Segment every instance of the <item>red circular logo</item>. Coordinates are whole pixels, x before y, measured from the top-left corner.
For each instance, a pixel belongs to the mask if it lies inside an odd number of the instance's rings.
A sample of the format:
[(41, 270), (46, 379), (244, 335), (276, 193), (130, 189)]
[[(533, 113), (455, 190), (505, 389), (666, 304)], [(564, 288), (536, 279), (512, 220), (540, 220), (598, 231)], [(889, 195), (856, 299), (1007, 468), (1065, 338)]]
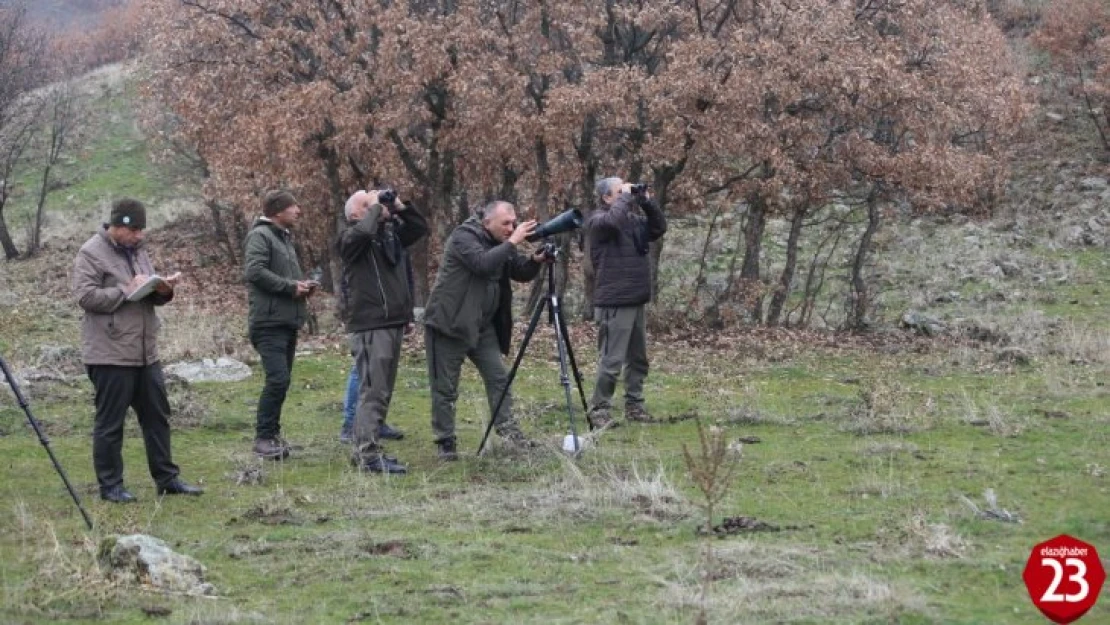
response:
[(1078, 620), (1095, 604), (1106, 578), (1106, 573), (1094, 546), (1068, 535), (1061, 535), (1034, 546), (1023, 573), (1023, 578), (1034, 605), (1049, 619), (1058, 624), (1066, 624)]

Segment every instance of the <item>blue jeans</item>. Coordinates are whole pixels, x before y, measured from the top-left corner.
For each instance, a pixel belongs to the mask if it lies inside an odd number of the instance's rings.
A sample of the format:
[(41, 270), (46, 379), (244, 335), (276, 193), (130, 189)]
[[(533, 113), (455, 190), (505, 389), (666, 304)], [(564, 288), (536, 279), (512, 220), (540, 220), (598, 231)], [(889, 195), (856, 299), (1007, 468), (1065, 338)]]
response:
[(359, 395), (359, 371), (356, 362), (351, 368), (348, 380), (344, 403), (342, 431), (353, 431), (355, 413), (357, 408)]

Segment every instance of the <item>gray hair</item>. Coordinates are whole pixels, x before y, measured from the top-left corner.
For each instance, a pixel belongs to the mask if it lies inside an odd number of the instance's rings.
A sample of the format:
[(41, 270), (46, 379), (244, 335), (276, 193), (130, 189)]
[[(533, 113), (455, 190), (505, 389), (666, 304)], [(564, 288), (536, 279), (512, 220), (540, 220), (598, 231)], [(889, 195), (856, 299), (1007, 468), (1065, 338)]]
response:
[(597, 197), (598, 202), (603, 202), (605, 196), (609, 194), (614, 184), (619, 184), (623, 181), (618, 177), (609, 177), (600, 180), (596, 183), (595, 190)]
[(365, 193), (364, 189), (357, 191), (349, 197), (345, 204), (344, 211), (346, 221), (351, 221), (351, 216), (356, 208), (358, 198), (360, 194)]
[(476, 215), (480, 221), (484, 224), (491, 215), (501, 206), (507, 206), (514, 209), (514, 205), (510, 202), (499, 200), (494, 200), (482, 206), (476, 211)]

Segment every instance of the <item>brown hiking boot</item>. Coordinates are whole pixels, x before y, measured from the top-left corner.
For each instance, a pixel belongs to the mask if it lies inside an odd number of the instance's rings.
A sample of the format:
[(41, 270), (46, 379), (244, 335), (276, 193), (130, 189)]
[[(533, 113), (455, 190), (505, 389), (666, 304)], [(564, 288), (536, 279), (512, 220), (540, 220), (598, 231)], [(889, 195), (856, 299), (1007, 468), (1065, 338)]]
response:
[(508, 446), (520, 449), (526, 449), (536, 447), (537, 443), (527, 437), (515, 422), (510, 422), (503, 425), (496, 426), (496, 430), (498, 434)]
[(281, 460), (289, 456), (289, 448), (278, 438), (269, 438), (265, 439), (255, 439), (253, 450), (255, 454), (264, 459), (275, 460)]
[(594, 430), (600, 430), (619, 426), (619, 424), (611, 415), (609, 409), (605, 408), (593, 408), (588, 414), (588, 419)]
[(625, 409), (625, 417), (627, 421), (641, 423), (659, 423), (659, 421), (655, 418), (644, 408), (643, 404), (626, 404)]

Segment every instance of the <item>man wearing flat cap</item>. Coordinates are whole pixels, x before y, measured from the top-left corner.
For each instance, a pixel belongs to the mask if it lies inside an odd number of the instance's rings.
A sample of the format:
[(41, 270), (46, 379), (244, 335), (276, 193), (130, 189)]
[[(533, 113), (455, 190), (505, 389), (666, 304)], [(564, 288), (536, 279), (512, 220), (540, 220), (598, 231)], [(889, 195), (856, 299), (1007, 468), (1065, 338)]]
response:
[(171, 454), (170, 409), (157, 349), (157, 334), (160, 324), (154, 309), (173, 300), (177, 275), (162, 278), (152, 292), (142, 297), (131, 297), (155, 272), (148, 254), (143, 245), (146, 211), (142, 203), (132, 199), (122, 199), (113, 203), (109, 221), (80, 248), (73, 269), (73, 293), (84, 313), (82, 325), (83, 361), (95, 391), (95, 416), (93, 434), (93, 461), (102, 500), (118, 503), (132, 502), (136, 498), (124, 487), (122, 450), (124, 422), (128, 406), (135, 410), (142, 431), (150, 474), (154, 479), (158, 495), (200, 495), (203, 491), (182, 481)]
[(290, 383), (298, 333), (307, 317), (306, 299), (319, 287), (316, 282), (304, 279), (289, 230), (299, 222), (301, 210), (294, 196), (287, 190), (272, 190), (261, 199), (263, 215), (257, 219), (246, 237), (244, 266), (249, 295), (249, 337), (259, 356), (266, 376), (257, 407), (254, 453), (261, 458), (279, 460), (288, 457), (291, 447), (281, 435), (280, 418)]

